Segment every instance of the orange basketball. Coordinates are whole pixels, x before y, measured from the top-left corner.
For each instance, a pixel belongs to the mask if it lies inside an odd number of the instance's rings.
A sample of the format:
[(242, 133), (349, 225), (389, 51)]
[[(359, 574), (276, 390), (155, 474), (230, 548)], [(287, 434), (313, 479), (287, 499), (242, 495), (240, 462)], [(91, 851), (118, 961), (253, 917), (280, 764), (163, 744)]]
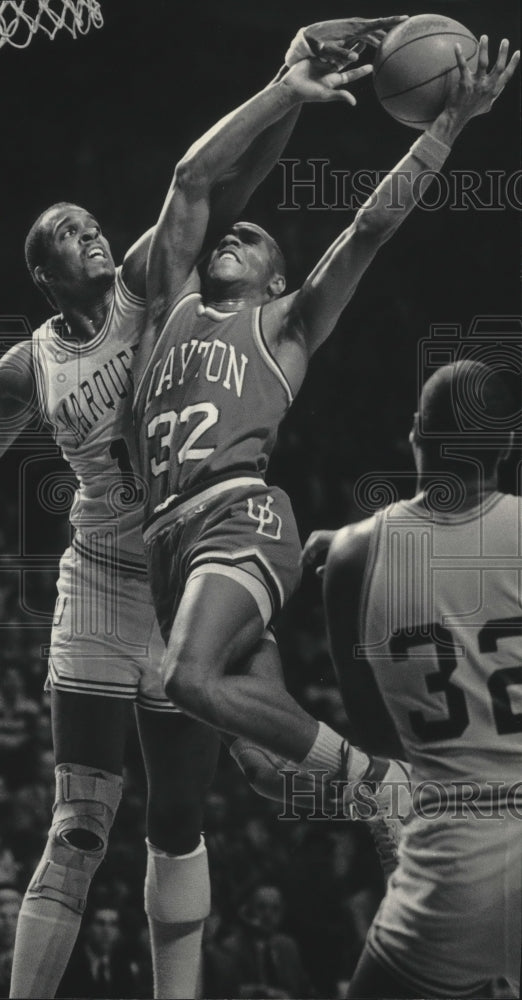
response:
[(459, 74), (455, 53), (455, 43), (460, 43), (465, 58), (471, 70), (475, 70), (478, 59), (478, 42), (474, 35), (462, 24), (448, 17), (431, 14), (415, 16), (393, 28), (384, 39), (376, 54), (373, 70), (374, 85), (377, 96), (385, 110), (395, 119), (415, 129), (424, 130), (432, 123), (444, 107), (450, 87)]

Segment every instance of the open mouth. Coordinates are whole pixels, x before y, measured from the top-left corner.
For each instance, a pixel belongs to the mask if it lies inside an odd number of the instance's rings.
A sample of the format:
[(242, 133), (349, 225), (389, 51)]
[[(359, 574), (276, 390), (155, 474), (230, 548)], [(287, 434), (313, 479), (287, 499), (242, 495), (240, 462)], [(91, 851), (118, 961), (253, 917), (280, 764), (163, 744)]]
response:
[(88, 259), (106, 259), (106, 255), (101, 247), (93, 247), (88, 250), (86, 255)]
[(239, 263), (239, 258), (236, 253), (229, 249), (227, 249), (220, 252), (219, 255), (219, 260), (227, 259), (234, 260)]

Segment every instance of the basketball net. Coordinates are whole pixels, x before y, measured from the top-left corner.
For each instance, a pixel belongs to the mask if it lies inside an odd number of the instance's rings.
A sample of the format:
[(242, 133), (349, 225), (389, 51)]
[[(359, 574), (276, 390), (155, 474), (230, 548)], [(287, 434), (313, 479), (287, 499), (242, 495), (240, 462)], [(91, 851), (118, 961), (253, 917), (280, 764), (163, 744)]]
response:
[(99, 28), (103, 26), (103, 18), (99, 0), (0, 0), (0, 50), (6, 43), (18, 49), (27, 47), (36, 33), (41, 30), (52, 40), (60, 29), (66, 28), (75, 39), (78, 34), (86, 34), (92, 26)]

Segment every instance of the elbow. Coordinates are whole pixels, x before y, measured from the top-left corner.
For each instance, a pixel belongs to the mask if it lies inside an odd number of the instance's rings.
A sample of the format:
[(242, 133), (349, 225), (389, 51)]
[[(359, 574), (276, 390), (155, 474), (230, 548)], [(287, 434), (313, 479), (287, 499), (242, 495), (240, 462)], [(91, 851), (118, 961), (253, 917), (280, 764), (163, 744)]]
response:
[(175, 169), (173, 183), (173, 187), (187, 194), (193, 195), (205, 191), (209, 185), (209, 178), (204, 164), (196, 154), (192, 155), (188, 154), (180, 160)]
[(365, 208), (359, 210), (353, 222), (353, 227), (356, 237), (367, 244), (370, 244), (377, 249), (391, 238), (397, 227), (389, 211), (382, 211), (377, 209)]

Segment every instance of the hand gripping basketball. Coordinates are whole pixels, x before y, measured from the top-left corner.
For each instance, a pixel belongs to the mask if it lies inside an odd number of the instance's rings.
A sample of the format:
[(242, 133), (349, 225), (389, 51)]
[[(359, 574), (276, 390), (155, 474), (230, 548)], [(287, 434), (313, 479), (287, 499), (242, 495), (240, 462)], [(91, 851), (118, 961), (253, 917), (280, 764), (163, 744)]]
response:
[(367, 45), (377, 47), (392, 28), (407, 19), (407, 14), (376, 19), (357, 18), (341, 19), (318, 22), (300, 29), (286, 53), (285, 62), (287, 66), (291, 66), (301, 60), (313, 57), (319, 58), (323, 62), (329, 63), (337, 69), (343, 69), (349, 62), (349, 55), (354, 49), (360, 54)]
[(453, 86), (448, 99), (445, 110), (452, 114), (463, 124), (473, 117), (489, 112), (494, 102), (498, 98), (513, 75), (520, 59), (520, 50), (515, 51), (508, 64), (509, 41), (505, 39), (501, 41), (496, 62), (488, 73), (489, 56), (487, 35), (483, 35), (480, 39), (477, 69), (475, 73), (471, 71), (463, 55), (460, 44), (456, 44), (455, 50), (459, 71), (459, 78)]

